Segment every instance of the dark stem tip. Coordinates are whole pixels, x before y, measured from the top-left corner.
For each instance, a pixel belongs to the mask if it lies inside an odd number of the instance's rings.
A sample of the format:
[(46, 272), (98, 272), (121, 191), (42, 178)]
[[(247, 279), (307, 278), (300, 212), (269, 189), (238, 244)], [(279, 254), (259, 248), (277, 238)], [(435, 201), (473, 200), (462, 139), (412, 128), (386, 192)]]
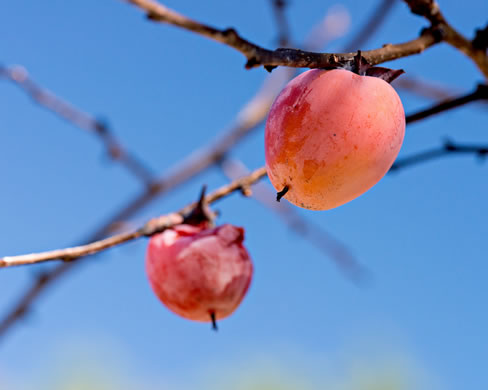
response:
[(214, 311), (213, 311), (209, 313), (211, 314), (210, 315), (212, 323), (212, 330), (217, 331), (218, 331), (217, 321), (216, 320), (216, 316)]
[(283, 198), (289, 190), (289, 188), (286, 184), (285, 186), (281, 191), (277, 192), (276, 199), (279, 203), (282, 197)]

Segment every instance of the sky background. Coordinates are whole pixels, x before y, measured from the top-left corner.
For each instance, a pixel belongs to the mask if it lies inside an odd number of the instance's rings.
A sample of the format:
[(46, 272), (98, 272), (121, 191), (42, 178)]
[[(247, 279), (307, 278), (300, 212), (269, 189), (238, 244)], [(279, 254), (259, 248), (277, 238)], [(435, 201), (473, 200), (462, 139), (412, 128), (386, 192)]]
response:
[[(306, 240), (292, 233), (279, 217), (255, 201), (236, 194), (218, 203), (222, 221), (246, 227), (246, 243), (256, 268), (250, 292), (234, 315), (220, 323), (219, 333), (212, 332), (209, 325), (182, 320), (164, 308), (151, 291), (144, 272), (145, 239), (113, 249), (81, 265), (46, 291), (26, 319), (17, 324), (0, 342), (0, 390), (67, 389), (74, 380), (105, 390), (108, 382), (118, 389), (196, 389), (233, 388), (264, 379), (286, 383), (292, 388), (357, 389), (356, 383), (391, 384), (391, 389), (480, 389), (488, 387), (488, 317), (486, 306), (488, 182), (486, 164), (471, 156), (451, 156), (390, 174), (363, 196), (337, 209), (323, 212), (295, 210), (345, 243), (372, 275), (366, 286), (353, 285), (324, 254)], [(17, 0), (0, 2), (0, 63), (25, 65), (33, 79), (83, 110), (107, 120), (123, 144), (159, 174), (226, 129), (268, 75), (262, 68), (245, 71), (243, 56), (225, 46), (176, 28), (147, 22), (139, 11), (121, 1), (86, 0), (82, 2)], [(37, 106), (12, 83), (0, 79), (0, 256), (59, 248), (81, 241), (143, 189), (140, 183), (107, 157), (98, 139)], [(277, 34), (271, 7), (268, 1), (172, 0), (165, 4), (195, 19), (223, 28), (234, 26), (244, 37), (266, 47), (275, 47)], [(408, 126), (400, 157), (440, 145), (447, 136), (457, 142), (486, 143), (487, 107), (476, 103)], [(438, 45), (422, 54), (388, 64), (461, 93), (471, 91), (483, 78), (469, 59), (446, 45)], [(130, 220), (135, 227), (152, 217), (177, 209), (195, 199), (204, 182), (212, 189), (228, 181), (216, 167), (151, 204)], [(426, 23), (399, 1), (388, 20), (362, 49), (413, 39)], [(299, 43), (336, 2), (292, 0), (287, 12), (294, 41)], [(443, 1), (439, 4), (449, 21), (467, 36), (486, 23), (487, 1), (471, 0), (463, 3)], [(52, 265), (0, 270), (0, 315), (5, 313), (38, 272)], [(231, 152), (252, 170), (264, 164), (263, 127), (258, 129)], [(350, 32), (323, 50), (340, 51), (370, 14), (377, 2), (342, 1), (351, 19)], [(399, 91), (407, 113), (428, 106), (432, 101)]]

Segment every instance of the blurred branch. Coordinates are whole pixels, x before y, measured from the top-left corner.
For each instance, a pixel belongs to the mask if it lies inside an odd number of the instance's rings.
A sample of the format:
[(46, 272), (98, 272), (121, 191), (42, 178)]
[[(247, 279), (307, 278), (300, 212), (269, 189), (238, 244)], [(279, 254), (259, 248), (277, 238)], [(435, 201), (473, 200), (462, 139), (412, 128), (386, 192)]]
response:
[(487, 80), (488, 78), (488, 56), (486, 50), (478, 47), (475, 39), (474, 43), (466, 38), (456, 30), (449, 24), (440, 10), (439, 6), (435, 0), (404, 0), (410, 8), (411, 12), (424, 17), (431, 23), (431, 29), (435, 29), (440, 36), (439, 38), (443, 41), (449, 44), (459, 50), (471, 59), (475, 63)]
[[(352, 61), (356, 53), (319, 53), (304, 51), (296, 49), (281, 48), (274, 50), (268, 50), (242, 38), (234, 29), (230, 28), (221, 30), (198, 22), (174, 11), (153, 0), (125, 0), (146, 12), (148, 18), (153, 21), (170, 24), (196, 33), (224, 44), (237, 50), (247, 58), (246, 68), (250, 69), (261, 65), (269, 69), (278, 66), (315, 68), (325, 68)], [(425, 29), (418, 38), (408, 42), (394, 45), (389, 43), (381, 48), (362, 52), (364, 58), (373, 65), (411, 55), (420, 53), (427, 48), (439, 42), (439, 33), (433, 29)]]
[(454, 90), (447, 87), (431, 81), (410, 76), (411, 77), (404, 75), (396, 79), (391, 84), (397, 89), (402, 89), (408, 92), (424, 98), (430, 99), (438, 101), (442, 100), (446, 100), (456, 95), (459, 91)]
[[(103, 224), (83, 242), (89, 243), (100, 240), (113, 231), (115, 226), (120, 226), (121, 222), (126, 220), (146, 206), (153, 200), (183, 183), (193, 178), (198, 174), (219, 161), (232, 146), (253, 129), (258, 127), (264, 120), (271, 104), (285, 82), (295, 74), (294, 70), (283, 68), (268, 76), (263, 85), (254, 97), (246, 104), (237, 117), (236, 124), (226, 133), (201, 151), (193, 154), (179, 164), (172, 170), (158, 179), (155, 184), (136, 197), (105, 223)], [(0, 323), (0, 337), (4, 335), (11, 327), (26, 314), (31, 306), (47, 288), (60, 278), (64, 276), (78, 264), (84, 263), (77, 261), (75, 262), (64, 262), (55, 266), (52, 270), (38, 275), (30, 287), (25, 291)], [(305, 46), (311, 48), (320, 47), (332, 39), (336, 38), (345, 33), (347, 29), (344, 25), (345, 15), (343, 11), (331, 10), (327, 14), (320, 26), (314, 28), (306, 41)], [(208, 157), (214, 155), (214, 159)]]
[[(326, 255), (332, 259), (339, 269), (355, 282), (363, 282), (368, 273), (366, 269), (358, 262), (345, 245), (325, 231), (320, 226), (313, 223), (300, 216), (293, 206), (288, 203), (282, 202), (276, 202), (276, 192), (263, 182), (255, 184), (251, 192), (249, 188), (243, 188), (243, 192), (245, 196), (251, 196), (268, 208), (273, 211), (296, 233), (309, 241)], [(221, 162), (220, 166), (225, 175), (232, 180), (248, 175), (249, 171), (241, 161), (226, 159)]]
[(390, 169), (389, 173), (393, 173), (405, 168), (409, 167), (428, 161), (451, 155), (460, 154), (469, 154), (476, 155), (484, 159), (488, 154), (488, 145), (463, 145), (454, 143), (448, 140), (441, 147), (430, 149), (426, 151), (414, 154), (404, 158), (397, 159)]
[(271, 0), (272, 4), (273, 12), (275, 17), (278, 30), (278, 42), (281, 47), (285, 47), (289, 46), (291, 40), (290, 27), (285, 12), (288, 4), (288, 0)]
[(356, 34), (350, 42), (345, 46), (344, 51), (356, 51), (362, 47), (374, 34), (379, 28), (386, 19), (395, 4), (396, 4), (397, 0), (380, 0), (376, 8), (373, 12), (371, 16), (363, 26)]
[(445, 101), (435, 105), (429, 108), (406, 116), (406, 123), (408, 124), (424, 119), (428, 117), (466, 104), (475, 101), (488, 99), (488, 85), (483, 84), (479, 84), (473, 92), (454, 98)]
[[(71, 261), (81, 257), (93, 254), (144, 236), (150, 236), (184, 222), (184, 217), (190, 213), (197, 203), (191, 203), (177, 212), (166, 215), (150, 220), (139, 229), (129, 232), (117, 234), (105, 239), (80, 246), (50, 251), (25, 255), (11, 256), (0, 258), (0, 268), (20, 265), (35, 264), (51, 260), (58, 260)], [(266, 175), (266, 170), (264, 166), (245, 176), (235, 180), (228, 184), (221, 187), (205, 197), (204, 204), (210, 204), (229, 195), (234, 192), (243, 188), (248, 188)]]
[(28, 72), (21, 66), (5, 67), (0, 66), (0, 77), (4, 77), (14, 83), (25, 92), (37, 103), (70, 123), (99, 137), (105, 148), (106, 152), (110, 159), (121, 164), (125, 168), (132, 174), (147, 185), (150, 185), (152, 178), (152, 173), (134, 156), (128, 152), (124, 148), (111, 131), (107, 124), (78, 109), (69, 103), (56, 96), (50, 91), (42, 87), (30, 78)]

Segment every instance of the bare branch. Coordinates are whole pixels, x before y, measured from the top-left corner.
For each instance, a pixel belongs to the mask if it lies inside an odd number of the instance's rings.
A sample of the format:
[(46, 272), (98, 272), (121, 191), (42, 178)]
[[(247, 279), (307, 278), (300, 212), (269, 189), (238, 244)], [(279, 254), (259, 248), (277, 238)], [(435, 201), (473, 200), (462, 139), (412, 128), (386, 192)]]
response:
[[(50, 251), (25, 255), (11, 256), (0, 258), (0, 268), (20, 265), (35, 264), (51, 260), (58, 260), (71, 261), (81, 257), (97, 253), (123, 243), (134, 240), (143, 236), (148, 236), (182, 223), (185, 215), (189, 213), (195, 205), (195, 203), (191, 203), (177, 212), (153, 219), (149, 221), (141, 228), (131, 232), (118, 234), (108, 238), (80, 246)], [(243, 188), (247, 188), (265, 176), (266, 176), (266, 169), (262, 167), (253, 172), (230, 183), (221, 187), (205, 197), (205, 203), (210, 204), (229, 195), (235, 191)]]
[(416, 95), (425, 98), (437, 101), (441, 101), (449, 99), (458, 94), (459, 94), (459, 90), (447, 87), (432, 81), (410, 76), (403, 75), (403, 76), (396, 79), (391, 84), (397, 89), (402, 89), (408, 92)]
[(443, 157), (450, 156), (457, 154), (469, 154), (484, 158), (488, 155), (488, 145), (463, 145), (454, 143), (448, 140), (441, 147), (430, 149), (426, 151), (414, 154), (404, 158), (397, 159), (390, 169), (389, 173), (395, 173), (402, 169), (416, 165), (425, 162)]
[(74, 125), (99, 137), (105, 148), (106, 152), (110, 159), (121, 164), (125, 168), (132, 174), (147, 185), (150, 185), (152, 178), (152, 173), (134, 156), (125, 149), (112, 133), (107, 124), (82, 111), (58, 97), (50, 91), (42, 87), (30, 78), (26, 69), (20, 66), (8, 67), (4, 67), (0, 66), (0, 77), (3, 77), (11, 81), (29, 95), (36, 103)]
[[(222, 30), (200, 23), (174, 11), (153, 0), (125, 0), (145, 11), (149, 19), (153, 21), (170, 24), (202, 35), (231, 47), (242, 53), (247, 59), (246, 68), (250, 69), (257, 66), (274, 67), (279, 66), (317, 68), (326, 68), (351, 61), (357, 53), (318, 53), (286, 48), (280, 48), (273, 51), (261, 47), (244, 39), (232, 28)], [(377, 64), (407, 56), (420, 53), (438, 42), (438, 33), (426, 28), (418, 38), (404, 43), (394, 45), (389, 43), (381, 48), (362, 52), (363, 57), (371, 64)]]
[(483, 84), (479, 84), (476, 89), (472, 92), (462, 96), (450, 99), (435, 105), (426, 109), (406, 116), (406, 123), (408, 124), (424, 119), (428, 117), (439, 113), (445, 111), (461, 106), (474, 101), (483, 100), (488, 100), (488, 85)]
[(488, 78), (488, 57), (486, 49), (480, 48), (474, 43), (466, 38), (456, 30), (449, 24), (440, 10), (439, 6), (435, 0), (404, 0), (408, 5), (413, 13), (422, 16), (427, 19), (440, 35), (439, 38), (459, 50), (471, 59), (475, 63), (487, 80)]
[[(262, 182), (255, 184), (251, 192), (249, 188), (243, 188), (245, 196), (251, 196), (268, 208), (273, 211), (296, 233), (309, 241), (327, 256), (332, 259), (336, 266), (346, 275), (355, 282), (363, 282), (369, 273), (357, 260), (344, 243), (333, 237), (320, 226), (313, 223), (304, 218), (288, 203), (283, 202), (279, 203), (275, 201), (276, 193), (269, 186)], [(228, 178), (234, 179), (248, 175), (249, 171), (241, 161), (226, 159), (220, 164), (221, 169)]]

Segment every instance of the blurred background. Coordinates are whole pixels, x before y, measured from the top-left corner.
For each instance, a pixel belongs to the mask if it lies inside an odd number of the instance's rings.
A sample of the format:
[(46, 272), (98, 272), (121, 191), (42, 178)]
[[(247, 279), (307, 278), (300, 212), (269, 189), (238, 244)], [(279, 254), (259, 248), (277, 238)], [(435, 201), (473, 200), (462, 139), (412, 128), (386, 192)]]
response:
[[(246, 244), (255, 263), (255, 276), (247, 297), (233, 316), (221, 322), (217, 334), (206, 324), (188, 322), (167, 311), (154, 296), (144, 274), (145, 239), (126, 244), (85, 260), (47, 288), (24, 317), (0, 338), (0, 390), (74, 389), (234, 389), (241, 390), (332, 389), (336, 390), (479, 389), (488, 387), (488, 316), (486, 312), (487, 165), (473, 155), (452, 155), (390, 173), (368, 193), (339, 208), (321, 213), (293, 208), (298, 215), (341, 242), (368, 271), (367, 283), (354, 283), (311, 239), (295, 234), (281, 216), (255, 200), (235, 194), (214, 206), (222, 213), (219, 221), (246, 227)], [(148, 22), (139, 10), (121, 1), (88, 0), (81, 2), (20, 0), (0, 3), (0, 60), (3, 65), (22, 65), (36, 82), (85, 112), (108, 123), (117, 139), (159, 178), (191, 152), (208, 143), (231, 126), (269, 74), (261, 68), (245, 70), (243, 56), (228, 47), (174, 27)], [(34, 103), (15, 83), (0, 79), (0, 257), (66, 247), (83, 241), (145, 189), (140, 181), (108, 158), (100, 140)], [(318, 24), (330, 42), (316, 50), (343, 51), (383, 1), (289, 1), (286, 12), (293, 44), (298, 47)], [(271, 1), (250, 0), (246, 2), (169, 0), (164, 4), (190, 17), (221, 28), (235, 27), (242, 36), (265, 47), (277, 47), (279, 34)], [(486, 144), (487, 106), (475, 103), (409, 125), (400, 158), (441, 146), (446, 137), (458, 143)], [(470, 92), (483, 77), (469, 59), (443, 43), (424, 52), (386, 65), (405, 69), (407, 77), (423, 80), (454, 95)], [(148, 219), (180, 208), (196, 198), (203, 183), (213, 189), (229, 180), (216, 165), (190, 181), (153, 201), (124, 223), (122, 229), (136, 228)], [(412, 14), (402, 1), (394, 1), (389, 15), (367, 42), (353, 49), (370, 49), (415, 38), (427, 22)], [(4, 317), (39, 274), (57, 265), (51, 264), (0, 270), (0, 316)], [(463, 3), (439, 1), (448, 21), (469, 38), (486, 23), (487, 1), (471, 0)], [(252, 170), (264, 164), (263, 126), (258, 126), (229, 153)], [(407, 114), (429, 106), (437, 100), (397, 87)]]

